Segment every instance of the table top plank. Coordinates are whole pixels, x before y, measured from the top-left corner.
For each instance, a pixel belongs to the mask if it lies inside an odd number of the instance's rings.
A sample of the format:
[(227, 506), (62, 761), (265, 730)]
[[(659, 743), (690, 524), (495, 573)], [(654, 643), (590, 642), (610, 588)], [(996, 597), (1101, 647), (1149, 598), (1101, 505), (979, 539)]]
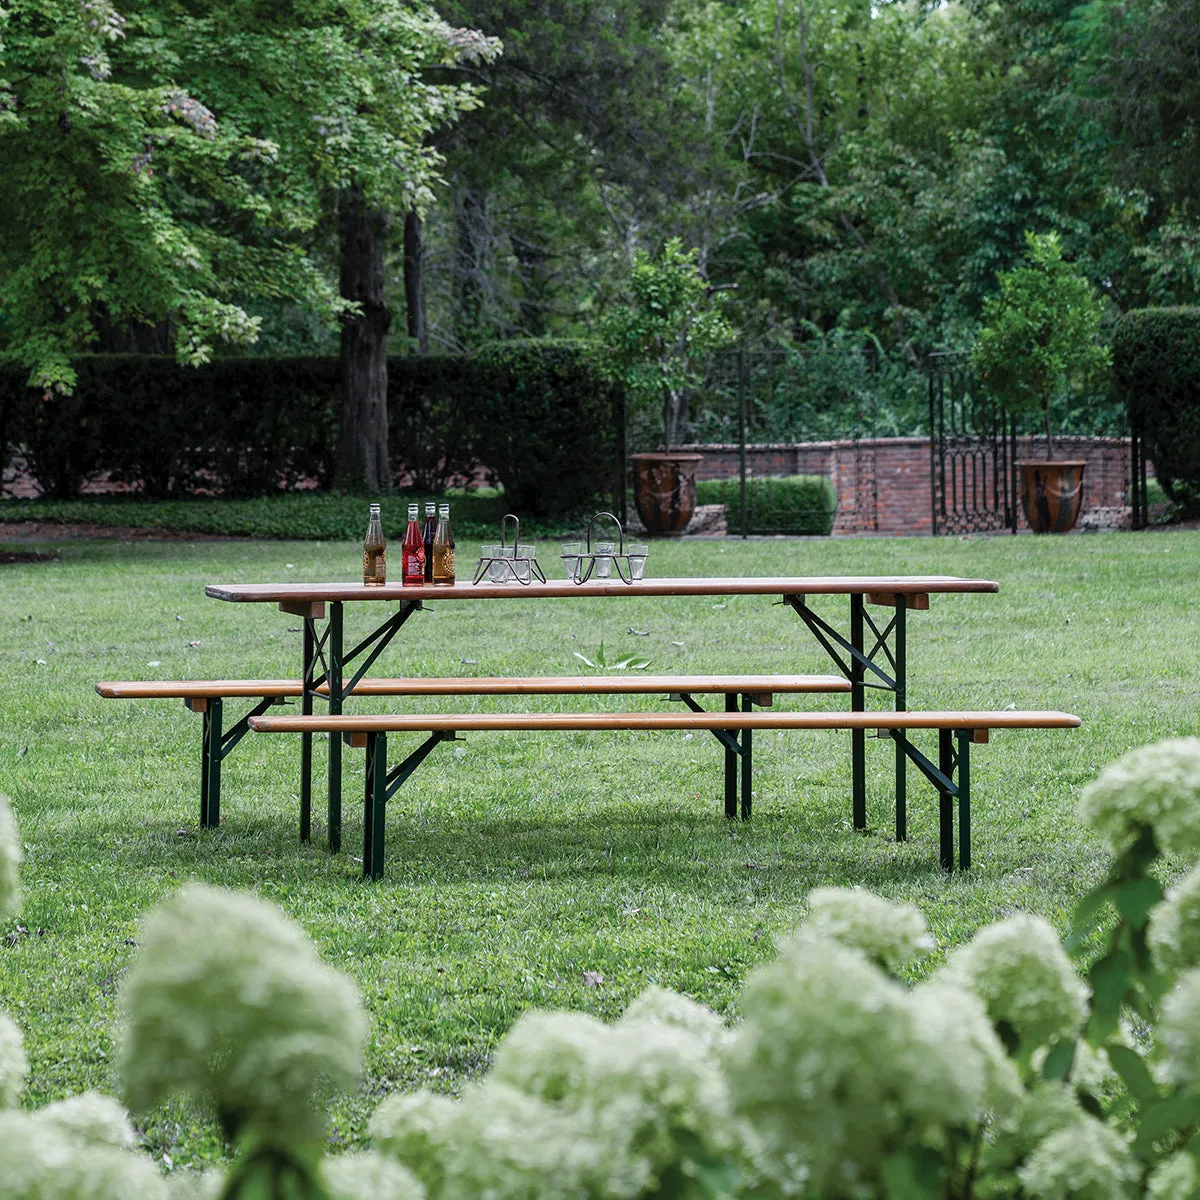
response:
[(731, 577), (646, 579), (629, 585), (617, 580), (589, 581), (578, 586), (565, 579), (527, 585), (459, 582), (451, 586), (407, 587), (397, 583), (370, 587), (359, 582), (211, 584), (205, 588), (206, 596), (230, 602), (312, 603), (360, 601), (412, 601), (623, 596), (632, 597), (677, 596), (900, 594), (908, 596), (935, 593), (996, 593), (1000, 585), (994, 581), (943, 576), (865, 576)]
[(363, 678), (354, 689), (354, 696), (382, 695), (564, 695), (689, 693), (704, 694), (735, 693), (848, 693), (852, 689), (848, 680), (832, 675), (649, 675), (636, 671), (614, 676), (559, 676), (505, 677), (491, 676), (436, 678)]
[(1081, 725), (1079, 716), (1056, 711), (1009, 711), (853, 712), (777, 712), (701, 713), (682, 712), (402, 714), (375, 715), (263, 716), (250, 718), (249, 724), (255, 731), (288, 733), (305, 732), (435, 732), (635, 729), (640, 730), (704, 729), (726, 730), (749, 729), (908, 729), (941, 728), (968, 730), (989, 729), (1071, 728)]

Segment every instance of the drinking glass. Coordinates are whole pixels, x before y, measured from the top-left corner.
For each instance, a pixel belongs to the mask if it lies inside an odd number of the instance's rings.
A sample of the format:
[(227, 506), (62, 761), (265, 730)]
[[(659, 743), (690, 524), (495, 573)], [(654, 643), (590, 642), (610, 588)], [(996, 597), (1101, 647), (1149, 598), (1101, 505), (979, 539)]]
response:
[(579, 582), (582, 568), (583, 543), (577, 541), (562, 544), (563, 561), (567, 579), (573, 582)]
[(485, 557), (491, 558), (488, 569), (488, 578), (490, 582), (497, 584), (505, 582), (508, 577), (508, 568), (506, 563), (502, 561), (502, 547), (497, 545), (484, 546)]
[(645, 567), (649, 548), (647, 544), (630, 544), (627, 548), (627, 555), (631, 581), (641, 581), (644, 577)]
[(599, 579), (608, 579), (611, 574), (613, 559), (609, 557), (600, 557), (614, 555), (616, 548), (616, 544), (611, 542), (596, 542), (594, 548), (596, 558), (593, 577)]
[(518, 583), (527, 584), (531, 581), (531, 560), (536, 557), (536, 546), (532, 545), (522, 544), (520, 548), (521, 557), (515, 561), (513, 565), (515, 577)]

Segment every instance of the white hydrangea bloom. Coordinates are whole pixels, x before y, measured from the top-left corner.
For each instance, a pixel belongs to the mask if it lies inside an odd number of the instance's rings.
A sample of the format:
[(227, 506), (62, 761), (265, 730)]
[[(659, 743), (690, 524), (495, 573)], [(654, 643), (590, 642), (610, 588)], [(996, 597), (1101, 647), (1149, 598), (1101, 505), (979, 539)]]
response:
[(426, 1090), (414, 1093), (391, 1095), (380, 1104), (369, 1123), (369, 1131), (376, 1148), (410, 1168), (421, 1180), (432, 1196), (439, 1196), (445, 1179), (445, 1159), (453, 1144), (455, 1124), (459, 1105), (448, 1097)]
[(1159, 849), (1194, 858), (1200, 854), (1200, 738), (1170, 739), (1133, 750), (1105, 768), (1098, 778), (1084, 789), (1079, 802), (1079, 815), (1103, 837), (1112, 853), (1119, 856), (1135, 842), (1143, 828), (1152, 828)]
[(987, 1113), (1004, 1122), (1015, 1116), (1025, 1098), (1018, 1069), (999, 1040), (982, 1000), (975, 993), (938, 979), (915, 987), (909, 995), (924, 1042), (939, 1047), (939, 1053), (929, 1054), (919, 1046), (912, 1062), (913, 1085), (917, 1093), (938, 1093), (937, 1107), (930, 1113), (931, 1120), (961, 1115), (974, 1123)]
[(1157, 1165), (1147, 1181), (1146, 1193), (1150, 1200), (1190, 1200), (1200, 1186), (1200, 1171), (1194, 1157), (1186, 1151), (1179, 1151)]
[(1053, 1132), (1042, 1141), (1019, 1169), (1018, 1176), (1026, 1191), (1038, 1200), (1116, 1200), (1128, 1194), (1139, 1170), (1125, 1142), (1114, 1130), (1094, 1117), (1082, 1115), (1080, 1119), (1068, 1127)]
[(352, 1085), (358, 1073), (366, 1022), (353, 983), (321, 962), (303, 930), (273, 906), (248, 895), (191, 883), (146, 919), (142, 949), (122, 988), (123, 1026), (119, 1065), (128, 1103), (140, 1112), (171, 1096), (185, 1094), (211, 1097), (228, 1125), (252, 1124), (261, 1134), (283, 1133), (289, 1140), (316, 1135), (321, 1121), (310, 1099), (320, 1087)]
[(1, 1112), (0, 1117), (0, 1195), (18, 1200), (136, 1200), (167, 1200), (167, 1189), (155, 1165), (147, 1157), (108, 1145), (75, 1140), (51, 1122), (40, 1121), (35, 1113)]
[[(1093, 1047), (1081, 1037), (1076, 1043), (1069, 1076), (1071, 1089), (1100, 1097), (1118, 1084), (1119, 1078), (1112, 1065), (1105, 1049)], [(1031, 1057), (1030, 1064), (1035, 1076), (1041, 1076), (1049, 1050), (1049, 1046), (1041, 1046)]]
[[(824, 938), (800, 938), (787, 945), (777, 960), (754, 971), (743, 992), (744, 1021), (726, 1055), (727, 1076), (737, 1111), (761, 1138), (763, 1161), (785, 1191), (848, 1195), (877, 1183), (879, 1163), (903, 1144), (939, 1139), (943, 1126), (966, 1124), (981, 1106), (988, 1078), (984, 1065), (994, 1057), (976, 1007), (948, 988), (931, 988), (914, 997), (858, 951)], [(978, 1028), (945, 1044), (938, 1041), (953, 1021), (973, 1018)], [(1003, 1091), (999, 1071), (994, 1086)]]
[(16, 1107), (23, 1093), (28, 1073), (28, 1061), (24, 1050), (21, 1030), (4, 1012), (0, 1011), (0, 1110)]
[(602, 1022), (584, 1013), (531, 1010), (520, 1017), (494, 1053), (490, 1078), (506, 1083), (527, 1094), (552, 1102), (560, 1101), (583, 1092), (592, 1070), (595, 1059), (601, 1052), (609, 1028)]
[(34, 1114), (38, 1121), (52, 1126), (76, 1141), (125, 1149), (134, 1148), (137, 1139), (128, 1114), (121, 1104), (114, 1099), (94, 1091), (85, 1093), (46, 1105)]
[(1172, 975), (1200, 965), (1200, 866), (1170, 890), (1165, 901), (1158, 904), (1151, 912), (1147, 934), (1152, 953), (1158, 966)]
[(893, 903), (864, 889), (827, 887), (815, 889), (808, 894), (809, 913), (803, 930), (807, 933), (830, 938), (847, 946), (861, 950), (868, 958), (893, 974), (907, 964), (925, 956), (935, 948), (922, 913), (913, 905)]
[(1087, 989), (1064, 950), (1054, 929), (1041, 917), (1018, 915), (981, 929), (970, 942), (953, 952), (942, 976), (980, 995), (995, 1026), (1009, 1025), (1023, 1046), (1033, 1048), (1054, 1038), (1072, 1036), (1082, 1027), (1086, 1014)]
[(726, 1082), (708, 1036), (655, 1020), (626, 1020), (606, 1031), (601, 1053), (593, 1057), (586, 1088), (570, 1100), (578, 1115), (580, 1125), (596, 1143), (601, 1160), (592, 1180), (592, 1193), (625, 1196), (656, 1194), (666, 1175), (677, 1168), (686, 1174), (693, 1170), (692, 1153), (706, 1160), (725, 1160), (735, 1151), (733, 1106)]
[(414, 1174), (402, 1165), (374, 1152), (367, 1151), (323, 1158), (320, 1169), (320, 1180), (331, 1200), (425, 1200), (425, 1190)]
[(183, 1170), (174, 1172), (167, 1177), (166, 1181), (169, 1200), (221, 1200), (227, 1183), (225, 1172), (219, 1168), (213, 1168), (202, 1172)]
[(1186, 972), (1163, 1001), (1158, 1036), (1166, 1052), (1166, 1066), (1170, 1079), (1182, 1085), (1195, 1085), (1200, 1079), (1200, 968)]
[(704, 1040), (710, 1046), (715, 1046), (726, 1038), (728, 1032), (721, 1017), (711, 1009), (679, 993), (653, 985), (639, 994), (628, 1006), (619, 1024), (650, 1020), (684, 1029)]
[(19, 885), (19, 868), (22, 857), (18, 828), (8, 798), (0, 793), (0, 920), (19, 911), (21, 900)]

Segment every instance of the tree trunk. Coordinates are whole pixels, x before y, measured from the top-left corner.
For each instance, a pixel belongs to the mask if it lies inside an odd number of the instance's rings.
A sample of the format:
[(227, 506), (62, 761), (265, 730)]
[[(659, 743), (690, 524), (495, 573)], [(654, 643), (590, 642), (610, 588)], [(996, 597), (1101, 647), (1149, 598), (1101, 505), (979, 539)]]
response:
[(485, 288), (487, 284), (487, 264), (490, 235), (487, 196), (475, 193), (469, 186), (457, 190), (453, 198), (456, 233), (456, 244), (454, 268), (457, 309), (455, 324), (458, 338), (464, 347), (471, 348), (487, 338), (491, 332), (485, 325)]
[(421, 218), (412, 211), (406, 214), (404, 228), (404, 276), (407, 329), (408, 336), (415, 345), (418, 355), (428, 354), (428, 339), (424, 266), (424, 250)]
[(390, 318), (384, 294), (384, 259), (388, 221), (386, 212), (368, 207), (359, 188), (355, 186), (341, 196), (339, 220), (340, 284), (342, 296), (360, 303), (361, 313), (343, 321), (339, 352), (339, 383), (341, 419), (336, 475), (337, 485), (344, 490), (378, 493), (390, 490), (388, 455), (387, 376), (387, 340)]

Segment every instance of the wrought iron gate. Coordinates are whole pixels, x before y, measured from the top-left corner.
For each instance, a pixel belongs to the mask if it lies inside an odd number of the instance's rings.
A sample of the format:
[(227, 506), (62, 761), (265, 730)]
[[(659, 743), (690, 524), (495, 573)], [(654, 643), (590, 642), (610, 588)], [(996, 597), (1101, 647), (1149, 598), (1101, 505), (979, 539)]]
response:
[(1004, 414), (977, 387), (964, 355), (934, 354), (929, 358), (929, 389), (932, 519), (932, 534), (983, 532), (1007, 530), (1017, 532), (1016, 434), (1015, 421)]

